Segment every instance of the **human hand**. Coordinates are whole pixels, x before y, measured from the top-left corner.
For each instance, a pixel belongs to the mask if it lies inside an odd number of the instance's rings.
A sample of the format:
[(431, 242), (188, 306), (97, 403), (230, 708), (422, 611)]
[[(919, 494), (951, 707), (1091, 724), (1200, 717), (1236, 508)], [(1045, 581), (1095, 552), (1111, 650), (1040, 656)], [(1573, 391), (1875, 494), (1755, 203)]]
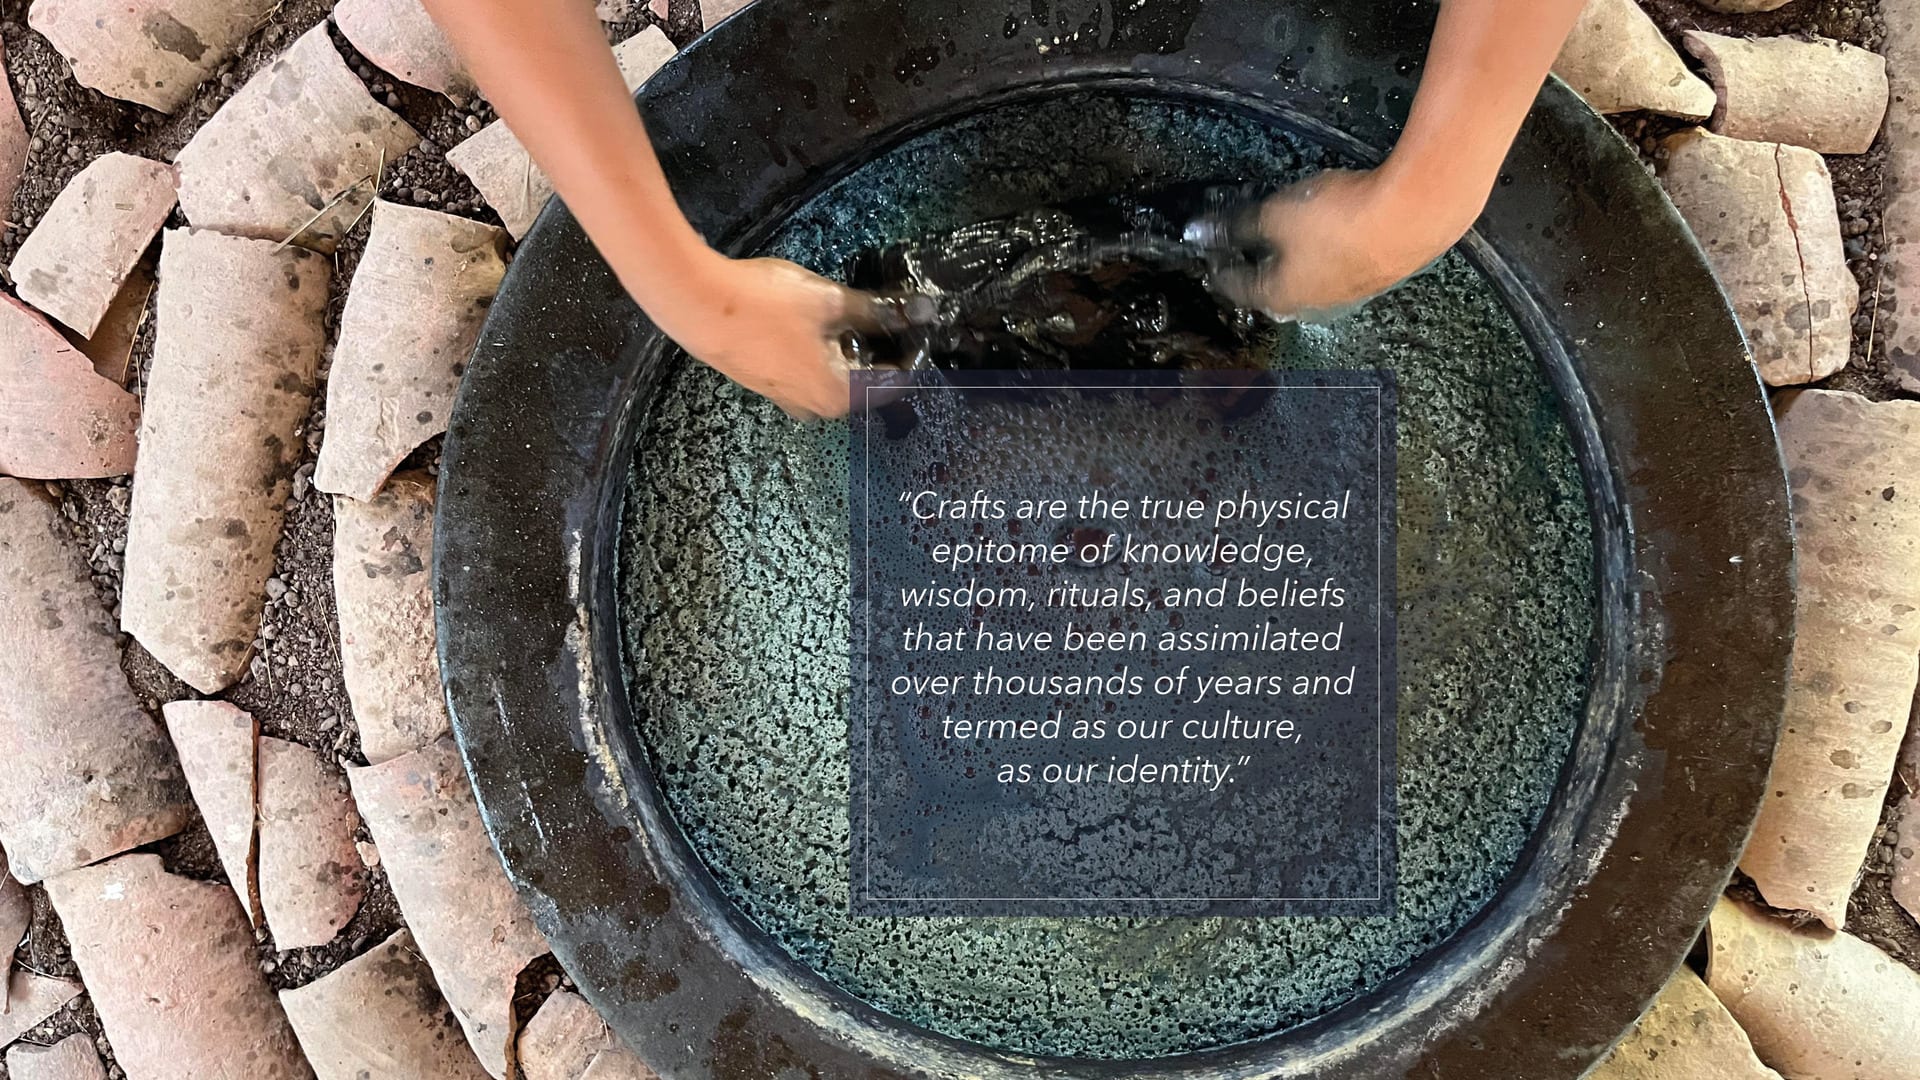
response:
[(846, 333), (871, 323), (873, 301), (867, 295), (828, 280), (793, 263), (774, 259), (730, 259), (716, 255), (703, 262), (689, 291), (698, 301), (660, 306), (655, 322), (688, 352), (747, 389), (767, 397), (798, 420), (843, 416), (849, 409), (849, 360), (840, 342)]
[(1444, 253), (1466, 232), (1481, 209), (1474, 200), (1412, 196), (1385, 171), (1332, 170), (1318, 174), (1275, 194), (1248, 213), (1248, 219), (1230, 226), (1238, 239), (1256, 238), (1268, 251), (1258, 262), (1221, 273), (1219, 286), (1236, 303), (1287, 320), (1326, 317), (1388, 290)]

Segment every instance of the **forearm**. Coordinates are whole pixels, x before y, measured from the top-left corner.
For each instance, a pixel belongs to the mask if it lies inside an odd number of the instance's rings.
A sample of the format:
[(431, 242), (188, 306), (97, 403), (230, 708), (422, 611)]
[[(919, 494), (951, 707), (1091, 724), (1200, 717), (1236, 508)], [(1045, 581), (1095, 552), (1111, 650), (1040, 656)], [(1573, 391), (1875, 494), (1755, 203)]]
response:
[(425, 6), (458, 51), (489, 101), (537, 162), (628, 290), (650, 314), (683, 311), (697, 302), (701, 279), (715, 257), (678, 208), (592, 7), (586, 0), (424, 0)]
[(1439, 19), (1407, 126), (1382, 171), (1388, 184), (1435, 216), (1437, 225), (1457, 236), (1468, 228), (1482, 211), (1510, 147), (1583, 6), (1583, 0), (1442, 0)]

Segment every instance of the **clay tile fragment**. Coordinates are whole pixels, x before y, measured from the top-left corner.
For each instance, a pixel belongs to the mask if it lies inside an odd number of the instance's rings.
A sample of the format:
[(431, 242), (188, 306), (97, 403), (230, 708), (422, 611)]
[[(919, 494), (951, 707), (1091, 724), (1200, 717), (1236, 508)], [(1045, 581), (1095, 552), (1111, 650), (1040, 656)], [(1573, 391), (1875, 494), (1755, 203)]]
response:
[(19, 248), (10, 269), (20, 297), (85, 337), (91, 337), (124, 283), (175, 204), (176, 173), (170, 165), (116, 152), (97, 158), (64, 187)]
[(67, 934), (76, 963), (119, 1062), (130, 1080), (299, 1080), (312, 1077), (285, 1016), (261, 972), (253, 936), (231, 889), (224, 885), (189, 880), (168, 873), (157, 855), (133, 854), (50, 879), (46, 889)]
[(1776, 399), (1776, 420), (1786, 464), (1800, 552), (1793, 659), (1782, 735), (1775, 754), (1769, 793), (1740, 864), (1771, 906), (1809, 911), (1830, 927), (1841, 927), (1851, 891), (1874, 839), (1916, 688), (1915, 654), (1920, 651), (1920, 424), (1920, 402), (1872, 402), (1853, 394), (1808, 389)]
[(8, 977), (5, 1011), (0, 1013), (0, 1045), (8, 1044), (56, 1013), (86, 990), (80, 983), (70, 980), (47, 977), (23, 970), (16, 970)]
[(45, 36), (72, 66), (77, 82), (112, 96), (170, 114), (189, 100), (200, 83), (218, 69), (278, 5), (274, 0), (33, 0), (27, 23)]
[(1920, 1075), (1920, 975), (1875, 947), (1848, 934), (1816, 928), (1797, 930), (1740, 902), (1723, 898), (1712, 914), (1707, 931), (1708, 953), (1706, 983), (1748, 1034), (1758, 1055), (1786, 1077), (1818, 1080), (1907, 1080)]
[(700, 0), (700, 6), (703, 30), (710, 30), (720, 21), (750, 5), (753, 0)]
[(182, 700), (164, 704), (161, 711), (195, 800), (206, 823), (222, 865), (251, 922), (261, 922), (256, 849), (258, 723), (251, 714), (227, 702)]
[(107, 1075), (91, 1037), (84, 1033), (77, 1033), (47, 1047), (18, 1044), (7, 1051), (6, 1062), (12, 1080), (107, 1080)]
[(440, 93), (459, 104), (467, 103), (478, 92), (475, 84), (449, 41), (434, 23), (419, 0), (341, 0), (333, 9), (333, 21), (354, 48), (371, 62), (402, 81)]
[(442, 739), (428, 748), (379, 765), (349, 770), (355, 798), (379, 849), (394, 895), (421, 950), (484, 1068), (497, 1079), (509, 1075), (515, 1037), (512, 1001), (518, 973), (549, 949), (507, 877), (481, 821), (466, 773), (451, 739)]
[(11, 959), (30, 927), (32, 915), (32, 904), (23, 886), (7, 870), (4, 861), (0, 861), (0, 957), (6, 958), (4, 967), (10, 967)]
[(0, 843), (6, 848), (12, 876), (27, 884), (177, 833), (193, 815), (186, 786), (163, 732), (140, 707), (120, 670), (117, 638), (91, 582), (89, 566), (65, 536), (64, 522), (56, 508), (17, 480), (0, 479), (0, 689), (0, 761), (5, 761), (6, 783), (0, 785)]
[(327, 432), (313, 479), (317, 489), (363, 500), (373, 497), (394, 467), (423, 442), (445, 430), (455, 393), (489, 306), (505, 272), (506, 233), (496, 227), (438, 212), (380, 201), (375, 204), (366, 249), (358, 264), (342, 317), (328, 388)]
[(1587, 1080), (1782, 1080), (1779, 1074), (1756, 1058), (1750, 1040), (1721, 1003), (1690, 968), (1681, 967), (1637, 1024), (1595, 1069), (1586, 1075)]
[(427, 964), (420, 958), (411, 935), (403, 929), (363, 955), (305, 987), (281, 992), (281, 1001), (319, 1080), (361, 1080), (370, 1076), (388, 1080), (484, 1080), (488, 1076), (465, 1041), (455, 1017), (440, 994)]
[[(0, 209), (9, 208), (24, 175), (31, 137), (7, 79), (0, 79)], [(5, 69), (5, 43), (0, 41), (0, 71)]]
[[(469, 179), (516, 240), (523, 237), (553, 192), (550, 182), (502, 120), (497, 120), (447, 152), (447, 161)], [(657, 26), (650, 26), (615, 46), (615, 56), (629, 89), (636, 89), (677, 52), (674, 45)]]
[(191, 225), (239, 236), (294, 242), (327, 253), (372, 199), (383, 160), (389, 166), (418, 143), (418, 134), (394, 113), (377, 103), (339, 55), (323, 22), (302, 36), (275, 61), (254, 76), (217, 111), (175, 157), (180, 171), (180, 206)]
[(366, 894), (367, 876), (353, 841), (360, 821), (338, 771), (306, 746), (268, 736), (259, 740), (259, 879), (262, 906), (277, 946), (283, 950), (327, 944), (353, 918)]
[(0, 475), (47, 479), (94, 478), (130, 474), (134, 466), (140, 413), (139, 401), (113, 382), (99, 376), (86, 356), (73, 348), (48, 321), (10, 295), (0, 292)]
[(1703, 120), (1713, 112), (1716, 100), (1712, 88), (1691, 72), (1657, 26), (1634, 0), (1588, 0), (1553, 67), (1553, 72), (1570, 85), (1597, 111), (1606, 114), (1643, 110), (1686, 119)]
[(329, 262), (302, 249), (196, 230), (169, 230), (165, 236), (155, 303), (158, 325), (141, 432), (142, 466), (133, 493), (127, 542), (122, 626), (174, 673), (203, 693), (215, 693), (235, 682), (246, 669), (291, 485), (303, 446), (295, 431), (309, 413), (323, 341)]
[(1776, 387), (1823, 379), (1845, 365), (1851, 350), (1852, 315), (1859, 303), (1859, 287), (1847, 267), (1830, 173), (1820, 154), (1798, 147), (1725, 138), (1694, 127), (1666, 139), (1667, 164), (1661, 178), (1671, 200), (1693, 230), (1745, 328), (1763, 380)]
[(430, 574), (434, 519), (434, 489), (431, 479), (420, 472), (396, 474), (381, 494), (366, 503), (336, 497), (333, 575), (338, 615), (343, 679), (358, 725), (363, 756), (376, 765), (431, 745), (451, 730), (438, 668)]
[(1874, 52), (1825, 38), (1809, 40), (1784, 37), (1752, 39), (1731, 37), (1700, 31), (1688, 31), (1683, 38), (1687, 50), (1702, 61), (1719, 99), (1710, 126), (1727, 137), (1792, 144), (1828, 154), (1859, 154), (1870, 149), (1888, 108), (1889, 88), (1886, 60)]
[(548, 997), (519, 1037), (520, 1066), (526, 1080), (656, 1080), (654, 1074), (635, 1056), (621, 1045), (591, 1006), (579, 995), (561, 989)]

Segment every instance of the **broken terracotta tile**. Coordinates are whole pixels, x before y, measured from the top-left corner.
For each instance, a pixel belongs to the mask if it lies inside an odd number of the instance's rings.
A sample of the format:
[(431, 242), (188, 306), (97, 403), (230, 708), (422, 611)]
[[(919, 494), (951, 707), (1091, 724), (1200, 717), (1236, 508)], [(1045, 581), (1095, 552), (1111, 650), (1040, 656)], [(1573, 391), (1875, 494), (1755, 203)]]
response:
[(596, 1055), (615, 1044), (612, 1033), (591, 1006), (580, 996), (565, 990), (558, 990), (549, 996), (518, 1036), (519, 1063), (526, 1080), (579, 1080)]
[(110, 153), (93, 161), (64, 187), (19, 248), (10, 268), (19, 297), (85, 337), (90, 337), (175, 204), (176, 174), (172, 166), (122, 153)]
[(119, 386), (97, 375), (87, 357), (71, 347), (55, 328), (39, 314), (4, 292), (0, 292), (0, 474), (39, 479), (95, 478), (128, 474), (135, 463), (140, 402)]
[[(6, 217), (24, 174), (31, 138), (23, 117), (14, 97), (8, 80), (0, 77), (0, 217)], [(0, 42), (0, 71), (4, 71), (6, 56), (4, 42)]]
[(281, 1001), (319, 1080), (484, 1080), (488, 1076), (465, 1041), (456, 1018), (441, 996), (427, 963), (420, 957), (410, 933), (403, 929), (361, 956), (311, 984), (281, 993)]
[(50, 1046), (43, 1047), (18, 1044), (7, 1051), (6, 1060), (11, 1080), (107, 1080), (107, 1075), (91, 1037), (83, 1032), (72, 1035)]
[(1713, 89), (1690, 71), (1659, 28), (1634, 0), (1589, 0), (1553, 66), (1553, 73), (1563, 79), (1597, 111), (1605, 114), (1643, 110), (1686, 119), (1701, 120), (1712, 114), (1716, 101)]
[(143, 258), (130, 272), (90, 338), (84, 338), (70, 331), (66, 333), (69, 343), (88, 358), (97, 374), (123, 388), (130, 377), (134, 344), (150, 313), (155, 281), (153, 259)]
[(0, 689), (0, 760), (6, 763), (7, 782), (0, 785), (0, 836), (14, 877), (27, 884), (177, 833), (192, 817), (186, 785), (164, 734), (139, 705), (121, 672), (118, 639), (91, 583), (90, 568), (66, 536), (65, 523), (54, 505), (16, 480), (0, 478)]
[(434, 23), (419, 0), (340, 0), (333, 9), (333, 21), (347, 39), (368, 61), (402, 81), (440, 93), (461, 105), (475, 97), (477, 87), (450, 43)]
[(1707, 932), (1708, 953), (1706, 983), (1750, 1037), (1759, 1057), (1793, 1080), (1909, 1080), (1920, 1075), (1920, 975), (1874, 946), (1845, 933), (1816, 928), (1798, 930), (1739, 901), (1723, 898), (1712, 913)]
[(258, 723), (251, 714), (227, 702), (214, 700), (184, 700), (165, 703), (161, 711), (191, 790), (229, 880), (251, 922), (258, 925), (261, 920), (256, 850)]
[(65, 929), (73, 955), (118, 1060), (130, 1080), (309, 1080), (312, 1076), (282, 1010), (262, 975), (252, 933), (230, 887), (190, 880), (167, 873), (159, 856), (135, 853), (47, 880), (47, 892)]
[(1885, 60), (1874, 52), (1825, 38), (1740, 38), (1689, 30), (1684, 37), (1686, 49), (1701, 60), (1719, 98), (1710, 126), (1726, 137), (1791, 144), (1830, 154), (1858, 154), (1870, 149), (1888, 108), (1889, 87)]
[(1842, 927), (1850, 895), (1876, 834), (1916, 688), (1915, 654), (1920, 652), (1920, 487), (1913, 484), (1920, 471), (1920, 401), (1872, 402), (1853, 394), (1808, 389), (1775, 398), (1776, 423), (1786, 464), (1798, 547), (1817, 556), (1799, 560), (1794, 647), (1784, 726), (1775, 754), (1768, 794), (1740, 864), (1772, 907), (1809, 911), (1833, 928)]
[(23, 885), (7, 871), (4, 856), (0, 854), (0, 957), (5, 959), (0, 965), (0, 976), (9, 970), (15, 952), (25, 937), (31, 923), (32, 905)]
[(1676, 973), (1635, 1027), (1584, 1080), (1781, 1080), (1779, 1074), (1756, 1058), (1749, 1038), (1694, 971), (1684, 966)]
[(1887, 61), (1891, 97), (1885, 123), (1887, 156), (1883, 189), (1887, 199), (1880, 220), (1883, 241), (1875, 293), (1889, 301), (1880, 309), (1876, 339), (1905, 392), (1920, 395), (1920, 0), (1884, 0), (1877, 8), (1883, 29), (1880, 49)]
[(518, 1040), (521, 1070), (526, 1080), (658, 1080), (640, 1059), (622, 1046), (589, 1004), (579, 995), (561, 989), (550, 995), (524, 1029)]
[(5, 1010), (0, 1012), (0, 1045), (12, 1043), (26, 1032), (57, 1013), (86, 989), (80, 983), (70, 980), (47, 977), (23, 970), (16, 970), (8, 977)]
[(367, 503), (336, 497), (333, 575), (339, 624), (343, 679), (359, 728), (362, 754), (375, 765), (429, 746), (451, 731), (438, 669), (430, 569), (434, 520), (434, 486), (424, 473), (410, 472), (394, 476), (382, 493)]
[(107, 94), (170, 114), (189, 100), (199, 84), (217, 70), (278, 5), (272, 0), (33, 0), (28, 16), (29, 26), (43, 34), (70, 63), (77, 82)]
[(356, 270), (342, 317), (328, 388), (327, 431), (312, 482), (319, 490), (364, 500), (373, 497), (394, 467), (424, 441), (445, 431), (459, 381), (505, 270), (506, 233), (498, 228), (435, 211), (379, 201), (374, 205), (367, 245)]
[[(550, 182), (503, 122), (497, 120), (447, 152), (447, 161), (474, 183), (477, 190), (500, 217), (510, 234), (517, 240), (523, 237), (553, 192)], [(670, 39), (656, 26), (650, 26), (615, 46), (615, 56), (629, 89), (636, 89), (677, 52)]]
[(360, 821), (338, 771), (304, 745), (265, 736), (259, 740), (259, 880), (262, 906), (277, 947), (283, 950), (327, 944), (351, 920), (365, 898), (368, 879), (353, 842)]
[(1694, 127), (1666, 139), (1667, 162), (1661, 178), (1671, 200), (1693, 230), (1745, 328), (1763, 380), (1776, 387), (1823, 379), (1845, 365), (1851, 350), (1851, 317), (1859, 302), (1859, 287), (1847, 266), (1830, 174), (1820, 154), (1798, 147), (1725, 138)]
[(133, 493), (127, 540), (121, 626), (178, 676), (205, 694), (232, 685), (244, 672), (261, 614), (293, 475), (304, 447), (295, 431), (309, 413), (322, 348), (329, 262), (305, 250), (199, 230), (170, 230), (165, 234), (155, 306), (158, 325), (141, 429), (142, 465)]
[(496, 1078), (508, 1076), (515, 1038), (512, 999), (518, 973), (549, 949), (507, 877), (481, 821), (464, 767), (451, 739), (442, 739), (428, 748), (379, 765), (349, 770), (355, 799), (379, 848), (394, 895), (420, 948), (483, 1066)]
[(700, 0), (699, 6), (701, 13), (703, 30), (711, 30), (722, 20), (750, 5), (753, 0)]
[(418, 134), (398, 116), (375, 101), (339, 55), (323, 22), (302, 36), (273, 63), (255, 75), (206, 122), (175, 158), (180, 174), (179, 205), (191, 225), (239, 236), (293, 242), (328, 253), (373, 197), (383, 160), (389, 167), (419, 142)]

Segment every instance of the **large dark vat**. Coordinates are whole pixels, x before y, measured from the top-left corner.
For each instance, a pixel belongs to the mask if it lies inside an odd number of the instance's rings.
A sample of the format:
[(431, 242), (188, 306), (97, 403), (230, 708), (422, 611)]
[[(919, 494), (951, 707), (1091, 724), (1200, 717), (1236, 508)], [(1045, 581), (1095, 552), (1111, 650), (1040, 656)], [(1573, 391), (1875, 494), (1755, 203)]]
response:
[[(1736, 860), (1765, 787), (1790, 650), (1791, 548), (1784, 483), (1767, 408), (1732, 315), (1690, 237), (1630, 150), (1567, 89), (1547, 87), (1465, 252), (1495, 292), (1556, 393), (1591, 509), (1597, 625), (1585, 711), (1538, 827), (1495, 896), (1454, 936), (1347, 1003), (1273, 1035), (1207, 1051), (1140, 1062), (1029, 1058), (934, 1034), (871, 1009), (794, 959), (728, 900), (669, 811), (624, 691), (614, 564), (635, 439), (672, 365), (671, 350), (622, 292), (562, 206), (550, 207), (523, 246), (470, 366), (446, 445), (436, 569), (442, 661), (461, 745), (502, 858), (564, 963), (622, 1036), (669, 1078), (870, 1077), (1575, 1077), (1626, 1028), (1681, 960)], [(672, 61), (639, 95), (671, 179), (694, 223), (727, 251), (755, 251), (797, 207), (889, 149), (991, 110), (1099, 97), (1194, 106), (1289, 130), (1362, 162), (1380, 158), (1406, 115), (1433, 13), (1426, 3), (1320, 5), (1252, 0), (974, 5), (760, 1)]]

